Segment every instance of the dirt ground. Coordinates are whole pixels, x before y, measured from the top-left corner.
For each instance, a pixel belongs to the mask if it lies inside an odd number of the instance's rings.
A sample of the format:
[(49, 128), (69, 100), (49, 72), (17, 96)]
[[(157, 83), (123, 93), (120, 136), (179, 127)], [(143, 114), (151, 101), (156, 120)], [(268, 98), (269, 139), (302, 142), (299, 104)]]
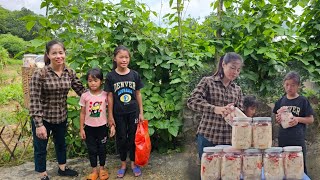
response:
[[(142, 176), (137, 178), (133, 176), (131, 169), (128, 169), (123, 180), (189, 180), (187, 179), (194, 180), (200, 179), (199, 173), (200, 167), (196, 163), (195, 158), (187, 152), (182, 153), (177, 153), (165, 155), (160, 154), (156, 153), (152, 153), (150, 161), (148, 165), (142, 168)], [(37, 175), (34, 170), (34, 166), (33, 162), (28, 162), (21, 165), (13, 167), (7, 168), (0, 168), (0, 179), (13, 180), (22, 180), (39, 179)], [(90, 171), (89, 162), (86, 158), (76, 159), (68, 160), (68, 164), (71, 168), (75, 169), (79, 172), (80, 176), (73, 178), (67, 178), (59, 177), (57, 173), (57, 166), (55, 162), (47, 162), (47, 168), (50, 178), (50, 179), (57, 180), (77, 179), (81, 180), (86, 178), (85, 177)], [(108, 156), (107, 162), (107, 166), (109, 170), (110, 179), (116, 179), (116, 173), (119, 167), (119, 158), (116, 156)]]

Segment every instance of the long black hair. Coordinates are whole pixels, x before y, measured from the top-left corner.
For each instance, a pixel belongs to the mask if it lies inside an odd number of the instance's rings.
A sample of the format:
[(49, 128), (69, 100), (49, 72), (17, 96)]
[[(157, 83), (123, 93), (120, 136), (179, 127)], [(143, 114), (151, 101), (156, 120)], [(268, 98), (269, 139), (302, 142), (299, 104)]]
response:
[(47, 43), (45, 49), (46, 47), (46, 50), (44, 54), (44, 61), (46, 66), (50, 64), (51, 62), (49, 58), (48, 59), (48, 55), (52, 46), (56, 44), (60, 45), (63, 49), (65, 51), (66, 51), (65, 47), (63, 43), (57, 40), (52, 40)]
[(119, 52), (119, 51), (123, 50), (121, 51), (127, 51), (129, 55), (130, 59), (131, 57), (131, 55), (128, 48), (122, 45), (120, 45), (116, 47), (113, 53), (113, 69), (112, 67), (113, 70), (117, 68), (117, 64), (115, 60), (115, 58)]
[(227, 53), (223, 56), (221, 57), (219, 61), (217, 70), (214, 74), (214, 76), (218, 76), (222, 79), (224, 77), (224, 73), (222, 65), (223, 63), (228, 64), (228, 63), (240, 60), (243, 65), (243, 60), (241, 56), (238, 54), (234, 52), (229, 52)]

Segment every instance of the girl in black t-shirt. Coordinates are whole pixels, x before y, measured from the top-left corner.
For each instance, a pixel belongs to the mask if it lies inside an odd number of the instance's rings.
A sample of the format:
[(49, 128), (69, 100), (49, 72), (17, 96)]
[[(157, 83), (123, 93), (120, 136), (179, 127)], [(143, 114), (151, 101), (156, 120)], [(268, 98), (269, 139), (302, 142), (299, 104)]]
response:
[[(313, 110), (309, 102), (305, 97), (298, 94), (300, 83), (300, 77), (298, 73), (292, 71), (288, 73), (285, 77), (283, 81), (283, 86), (285, 90), (286, 94), (278, 100), (275, 104), (273, 111), (276, 115), (276, 122), (280, 124), (279, 128), (278, 141), (280, 147), (289, 146), (302, 146), (304, 158), (304, 171), (307, 175), (306, 162), (305, 163), (306, 156), (305, 133), (307, 124), (312, 124), (314, 120), (313, 115)], [(280, 116), (281, 107), (285, 107), (293, 114), (293, 118), (289, 123), (289, 128), (284, 129), (281, 125), (281, 114)]]
[(131, 168), (135, 176), (141, 176), (141, 171), (139, 166), (135, 165), (135, 135), (137, 127), (137, 123), (144, 120), (143, 111), (142, 99), (140, 89), (144, 86), (139, 75), (136, 71), (128, 68), (130, 60), (130, 52), (126, 47), (122, 46), (118, 46), (114, 51), (114, 57), (113, 61), (114, 67), (111, 72), (107, 74), (105, 86), (105, 91), (108, 92), (107, 98), (108, 100), (108, 125), (115, 125), (116, 129), (116, 138), (117, 146), (119, 150), (121, 162), (121, 166), (117, 173), (117, 177), (121, 178), (125, 175), (126, 169), (126, 163), (127, 153), (129, 149), (129, 155), (131, 162)]

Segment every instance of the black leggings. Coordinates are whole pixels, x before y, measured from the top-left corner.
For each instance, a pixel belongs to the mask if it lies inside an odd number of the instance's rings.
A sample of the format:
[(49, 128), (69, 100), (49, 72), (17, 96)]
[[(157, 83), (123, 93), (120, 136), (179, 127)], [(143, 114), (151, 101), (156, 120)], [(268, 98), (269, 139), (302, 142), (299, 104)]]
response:
[(137, 127), (138, 119), (138, 117), (137, 112), (132, 112), (134, 113), (130, 113), (121, 115), (114, 115), (114, 117), (116, 125), (116, 139), (117, 145), (120, 155), (121, 162), (122, 161), (126, 161), (127, 155), (128, 150), (129, 152), (129, 157), (131, 161), (135, 161), (135, 135)]
[(85, 129), (86, 139), (85, 141), (88, 149), (89, 158), (91, 166), (92, 167), (97, 167), (97, 161), (98, 161), (97, 157), (99, 157), (99, 162), (100, 166), (104, 166), (106, 161), (106, 151), (107, 133), (107, 129), (106, 125), (102, 125), (104, 126), (97, 127), (85, 126), (84, 131)]

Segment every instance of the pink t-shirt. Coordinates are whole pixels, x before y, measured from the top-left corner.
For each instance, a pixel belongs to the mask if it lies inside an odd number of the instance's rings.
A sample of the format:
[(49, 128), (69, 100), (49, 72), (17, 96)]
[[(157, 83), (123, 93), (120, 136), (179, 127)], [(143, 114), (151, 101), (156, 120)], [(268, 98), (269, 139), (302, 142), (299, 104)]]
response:
[(79, 101), (80, 106), (85, 107), (86, 112), (84, 124), (93, 127), (98, 127), (106, 124), (107, 120), (107, 115), (106, 111), (107, 107), (107, 94), (104, 90), (98, 95), (92, 95), (89, 90), (81, 95), (80, 102)]

